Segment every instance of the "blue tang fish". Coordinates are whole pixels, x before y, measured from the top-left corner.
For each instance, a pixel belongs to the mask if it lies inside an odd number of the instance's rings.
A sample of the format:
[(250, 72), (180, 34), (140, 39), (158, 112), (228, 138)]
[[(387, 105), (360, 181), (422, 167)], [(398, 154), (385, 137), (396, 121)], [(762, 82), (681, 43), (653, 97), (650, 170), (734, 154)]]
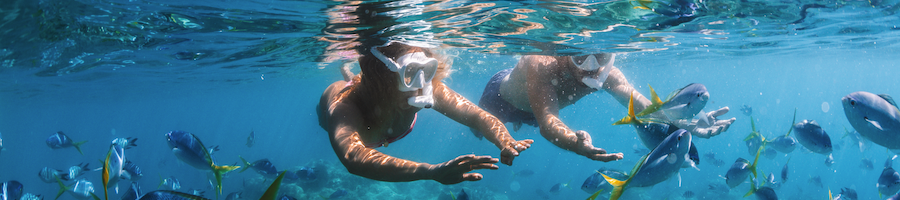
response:
[(197, 169), (204, 170), (211, 170), (215, 175), (217, 183), (216, 187), (217, 191), (217, 197), (222, 191), (222, 177), (224, 173), (240, 168), (240, 166), (229, 166), (225, 165), (221, 166), (215, 164), (215, 162), (211, 156), (209, 151), (196, 136), (190, 133), (176, 130), (165, 134), (166, 139), (169, 146), (178, 159)]
[(141, 196), (140, 200), (210, 200), (203, 197), (185, 193), (175, 191), (165, 190), (156, 190), (158, 191), (153, 191)]
[(602, 174), (605, 180), (614, 186), (610, 199), (614, 200), (619, 198), (627, 187), (646, 187), (651, 186), (666, 180), (677, 173), (681, 168), (684, 162), (689, 159), (688, 154), (691, 144), (691, 134), (684, 129), (680, 129), (671, 134), (664, 140), (639, 162), (635, 165), (629, 178), (623, 181)]
[(73, 147), (77, 149), (80, 154), (84, 155), (82, 151), (79, 147), (88, 141), (75, 142), (65, 134), (61, 131), (56, 132), (58, 133), (53, 134), (46, 139), (46, 142), (49, 147), (53, 149), (60, 149), (64, 148)]
[(641, 117), (661, 110), (669, 119), (671, 121), (682, 119), (691, 119), (703, 110), (709, 98), (709, 94), (706, 87), (702, 84), (696, 83), (692, 83), (682, 88), (674, 91), (663, 101), (658, 97), (651, 86), (651, 105), (646, 108), (635, 116)]
[(267, 159), (261, 159), (256, 161), (252, 163), (247, 162), (246, 160), (239, 156), (242, 161), (246, 166), (245, 168), (240, 171), (240, 172), (244, 172), (248, 169), (252, 169), (261, 175), (265, 177), (273, 178), (278, 176), (279, 172), (277, 171), (275, 166)]
[(892, 168), (892, 162), (897, 156), (895, 155), (889, 159), (885, 162), (884, 169), (878, 179), (876, 185), (878, 189), (880, 198), (883, 195), (892, 195), (900, 191), (900, 174)]
[(883, 146), (896, 152), (900, 149), (900, 111), (892, 98), (888, 95), (883, 94), (877, 95), (868, 92), (860, 91), (849, 94), (842, 98), (842, 102), (845, 114), (849, 122), (856, 131), (863, 137), (879, 145)]
[(620, 180), (626, 179), (629, 177), (625, 172), (616, 170), (608, 169), (600, 169), (587, 178), (583, 183), (581, 189), (587, 193), (592, 194), (602, 190), (605, 193), (612, 191), (613, 187), (603, 178), (601, 174), (604, 174), (613, 178)]

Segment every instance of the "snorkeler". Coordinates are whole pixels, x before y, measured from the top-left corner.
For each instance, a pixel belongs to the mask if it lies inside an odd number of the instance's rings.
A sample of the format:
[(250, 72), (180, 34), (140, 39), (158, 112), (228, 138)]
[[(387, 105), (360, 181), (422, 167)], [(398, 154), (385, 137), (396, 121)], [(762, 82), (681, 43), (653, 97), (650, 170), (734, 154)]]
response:
[(486, 134), (485, 136), (501, 150), (500, 163), (511, 165), (514, 158), (531, 146), (533, 140), (515, 141), (501, 121), (446, 86), (441, 80), (449, 75), (449, 65), (436, 54), (425, 48), (417, 47), (398, 42), (391, 42), (386, 45), (373, 47), (362, 52), (358, 61), (361, 69), (360, 74), (347, 76), (349, 72), (346, 68), (341, 71), (351, 81), (339, 81), (332, 84), (324, 91), (317, 108), (320, 126), (327, 131), (333, 148), (338, 157), (350, 173), (376, 180), (395, 182), (421, 180), (434, 180), (444, 184), (453, 184), (465, 181), (476, 181), (482, 179), (482, 175), (470, 171), (481, 169), (498, 169), (498, 159), (487, 156), (464, 155), (440, 164), (421, 163), (392, 157), (374, 149), (395, 142), (411, 132), (417, 119), (417, 112), (425, 108), (431, 108), (456, 121)]
[[(639, 112), (651, 105), (651, 101), (636, 91), (619, 69), (613, 66), (616, 54), (602, 53), (583, 56), (552, 56), (528, 55), (521, 58), (515, 68), (503, 70), (494, 75), (487, 85), (479, 103), (481, 107), (491, 113), (505, 123), (512, 122), (515, 131), (521, 127), (522, 123), (539, 127), (542, 136), (557, 146), (594, 160), (607, 162), (622, 159), (623, 153), (610, 153), (593, 145), (591, 135), (584, 130), (574, 131), (564, 124), (558, 116), (560, 109), (573, 104), (582, 98), (596, 91), (603, 90), (608, 92), (621, 104), (627, 106), (633, 92), (635, 112)], [(676, 120), (667, 120), (691, 132), (693, 136), (708, 138), (719, 134), (727, 129), (736, 118), (718, 121), (715, 118), (728, 112), (728, 106), (699, 117), (704, 117), (715, 123), (697, 123), (698, 119)], [(650, 117), (665, 119), (661, 114), (655, 114)], [(479, 132), (473, 130), (477, 137)]]

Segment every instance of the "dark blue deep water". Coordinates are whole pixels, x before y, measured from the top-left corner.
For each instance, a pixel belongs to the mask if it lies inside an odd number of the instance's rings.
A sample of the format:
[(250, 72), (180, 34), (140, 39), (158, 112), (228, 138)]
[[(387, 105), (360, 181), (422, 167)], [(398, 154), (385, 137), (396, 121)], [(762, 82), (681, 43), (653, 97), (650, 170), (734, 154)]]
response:
[[(824, 156), (799, 148), (792, 153), (759, 158), (759, 171), (778, 174), (787, 162), (790, 179), (775, 191), (780, 199), (827, 199), (829, 189), (836, 193), (845, 187), (857, 190), (860, 199), (881, 199), (875, 184), (886, 158), (894, 154), (873, 143), (862, 152), (844, 132), (852, 129), (843, 112), (840, 98), (854, 91), (866, 91), (878, 94), (900, 95), (900, 45), (900, 6), (897, 0), (867, 1), (839, 0), (813, 1), (724, 0), (706, 1), (648, 1), (659, 13), (637, 8), (638, 1), (411, 1), (371, 2), (255, 0), (176, 1), (118, 0), (4, 0), (0, 5), (0, 130), (4, 150), (0, 151), (0, 181), (16, 180), (24, 184), (25, 192), (54, 198), (59, 184), (42, 182), (36, 174), (44, 167), (63, 170), (83, 162), (99, 168), (113, 138), (136, 137), (138, 146), (127, 150), (127, 158), (142, 168), (144, 176), (138, 181), (144, 192), (156, 190), (162, 178), (175, 177), (181, 181), (181, 191), (202, 190), (206, 198), (217, 198), (210, 184), (213, 175), (180, 162), (166, 145), (164, 134), (175, 129), (194, 133), (208, 146), (220, 146), (214, 154), (217, 164), (240, 164), (239, 156), (251, 161), (267, 158), (280, 170), (316, 166), (321, 171), (317, 181), (285, 183), (281, 192), (299, 199), (319, 199), (342, 189), (349, 192), (343, 199), (446, 199), (464, 189), (471, 199), (583, 199), (591, 195), (579, 189), (584, 180), (601, 167), (629, 171), (642, 155), (633, 153), (641, 144), (632, 127), (610, 125), (628, 112), (607, 93), (598, 92), (559, 112), (569, 128), (591, 132), (595, 146), (625, 154), (625, 159), (608, 163), (593, 161), (556, 147), (541, 136), (537, 128), (526, 126), (511, 134), (516, 139), (535, 139), (533, 146), (516, 158), (513, 166), (500, 165), (500, 170), (481, 170), (484, 180), (451, 185), (428, 181), (401, 183), (379, 182), (349, 174), (337, 158), (313, 110), (326, 86), (342, 78), (337, 68), (354, 57), (353, 47), (392, 38), (440, 45), (439, 50), (453, 60), (453, 73), (444, 83), (473, 102), (477, 102), (487, 81), (498, 71), (513, 67), (523, 54), (564, 55), (618, 51), (616, 65), (639, 91), (647, 96), (651, 84), (661, 96), (691, 83), (703, 83), (712, 94), (706, 112), (726, 106), (732, 110), (722, 118), (738, 118), (726, 133), (707, 139), (693, 139), (701, 155), (711, 153), (726, 163), (719, 167), (703, 160), (697, 169), (681, 169), (681, 186), (676, 176), (653, 187), (628, 189), (622, 199), (741, 199), (752, 183), (748, 182), (725, 192), (709, 189), (725, 183), (722, 177), (737, 157), (753, 160), (743, 140), (751, 131), (750, 118), (740, 113), (741, 105), (751, 105), (757, 129), (771, 139), (788, 131), (795, 108), (799, 119), (817, 120), (835, 145), (833, 167), (824, 165)], [(393, 156), (420, 162), (440, 163), (464, 154), (500, 156), (496, 146), (485, 140), (477, 140), (467, 128), (432, 110), (422, 110), (414, 131), (398, 142), (378, 150)], [(243, 173), (233, 172), (225, 175), (223, 195), (242, 191), (246, 199), (257, 199), (271, 181), (250, 170)], [(75, 149), (50, 149), (44, 139), (60, 130), (76, 141), (87, 140), (81, 156)], [(374, 7), (388, 20), (373, 24), (356, 24), (352, 9)], [(95, 184), (102, 199), (99, 170), (81, 176)], [(373, 36), (375, 31), (402, 24), (413, 25)], [(120, 181), (120, 194), (111, 193), (110, 199), (119, 199), (129, 183)], [(251, 131), (257, 136), (254, 147), (244, 145)], [(874, 170), (861, 168), (862, 159), (874, 161)], [(557, 193), (547, 192), (557, 183), (568, 184)], [(534, 171), (534, 176), (515, 175), (524, 170)], [(680, 15), (663, 11), (681, 7)], [(698, 6), (685, 12), (687, 2)], [(74, 199), (65, 193), (60, 199)]]

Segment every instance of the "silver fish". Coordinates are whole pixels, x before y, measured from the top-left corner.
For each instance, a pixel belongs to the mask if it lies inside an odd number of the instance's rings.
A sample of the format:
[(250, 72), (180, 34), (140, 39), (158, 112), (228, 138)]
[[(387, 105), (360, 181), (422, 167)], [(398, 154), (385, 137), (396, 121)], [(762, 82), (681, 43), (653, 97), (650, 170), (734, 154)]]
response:
[(611, 200), (618, 199), (627, 187), (646, 187), (651, 186), (668, 179), (679, 171), (684, 162), (689, 159), (688, 154), (691, 144), (691, 134), (685, 130), (679, 129), (670, 135), (664, 140), (638, 163), (637, 163), (628, 179), (623, 181), (612, 178), (606, 175), (603, 175), (607, 182), (614, 186), (611, 195)]
[(582, 185), (581, 189), (589, 194), (592, 194), (601, 190), (605, 193), (612, 191), (613, 187), (603, 178), (601, 174), (604, 174), (620, 180), (627, 179), (628, 175), (622, 171), (607, 169), (600, 169), (587, 178)]
[(849, 94), (842, 98), (842, 102), (845, 114), (849, 122), (856, 131), (863, 137), (877, 144), (892, 150), (900, 149), (900, 111), (891, 97), (887, 95), (876, 95), (868, 92), (860, 91)]
[(847, 188), (845, 187), (841, 189), (841, 192), (832, 200), (858, 200), (858, 196), (856, 191), (850, 188)]
[(727, 183), (729, 187), (733, 188), (739, 185), (744, 182), (751, 173), (750, 168), (753, 165), (747, 160), (742, 158), (738, 158), (726, 173), (725, 178)]
[(63, 176), (65, 176), (64, 180), (73, 180), (79, 176), (80, 176), (91, 170), (92, 169), (88, 168), (89, 163), (81, 163), (83, 164), (76, 165), (69, 168), (68, 172), (69, 173)]
[[(644, 116), (657, 111), (662, 111), (663, 113), (670, 121), (686, 119), (688, 120), (692, 118), (702, 111), (709, 99), (709, 94), (706, 88), (703, 84), (693, 83), (674, 91), (667, 97), (665, 101), (660, 100), (651, 86), (651, 105), (647, 107), (644, 111), (640, 112), (637, 116)], [(702, 120), (707, 118), (701, 117)]]
[(884, 169), (878, 179), (876, 185), (878, 189), (880, 195), (892, 195), (900, 191), (900, 174), (892, 168), (892, 161), (898, 156), (894, 155), (894, 156), (888, 159), (885, 163)]
[(61, 176), (59, 175), (65, 173), (64, 171), (48, 168), (50, 167), (44, 167), (39, 173), (39, 178), (43, 181), (47, 183), (55, 183), (57, 178), (68, 181), (68, 176)]
[(139, 184), (138, 186), (138, 182), (132, 182), (132, 183), (129, 189), (125, 192), (121, 198), (123, 200), (138, 200), (142, 193)]
[(193, 134), (187, 132), (175, 130), (165, 134), (169, 147), (178, 159), (200, 170), (209, 170), (213, 172), (217, 181), (217, 197), (222, 191), (222, 177), (224, 173), (240, 168), (240, 166), (215, 165), (215, 162), (210, 154), (211, 151), (207, 149), (199, 139)]
[(60, 190), (55, 199), (58, 199), (63, 193), (67, 192), (75, 198), (75, 199), (82, 200), (99, 199), (94, 193), (95, 188), (91, 182), (84, 179), (78, 179), (74, 185), (70, 187), (64, 185), (61, 181), (57, 181), (61, 189)]
[[(638, 122), (633, 124), (643, 144), (648, 148), (653, 148), (657, 146), (667, 137), (679, 129), (679, 128), (672, 124), (647, 121), (648, 122)], [(695, 145), (693, 143), (690, 145), (689, 158), (683, 165), (684, 168), (691, 167), (696, 168), (700, 163), (700, 157)]]
[(778, 151), (787, 154), (787, 153), (791, 153), (796, 147), (797, 141), (792, 137), (788, 135), (783, 135), (777, 137), (768, 143), (769, 146)]
[(763, 186), (753, 192), (757, 197), (757, 199), (762, 200), (776, 200), (778, 199), (777, 195), (773, 189), (769, 187)]
[(799, 143), (811, 151), (817, 153), (821, 154), (826, 155), (830, 154), (833, 150), (832, 145), (830, 138), (826, 132), (814, 121), (804, 120), (794, 125), (795, 135)]
[(124, 170), (125, 158), (125, 148), (127, 143), (123, 143), (121, 138), (116, 139), (112, 140), (109, 151), (109, 162), (107, 167), (109, 178), (107, 185), (106, 184), (107, 188), (113, 188), (118, 195), (118, 181), (123, 178), (122, 174), (126, 172)]
[(247, 138), (246, 145), (248, 147), (252, 147), (254, 145), (255, 141), (255, 133), (256, 132), (252, 131), (251, 132)]

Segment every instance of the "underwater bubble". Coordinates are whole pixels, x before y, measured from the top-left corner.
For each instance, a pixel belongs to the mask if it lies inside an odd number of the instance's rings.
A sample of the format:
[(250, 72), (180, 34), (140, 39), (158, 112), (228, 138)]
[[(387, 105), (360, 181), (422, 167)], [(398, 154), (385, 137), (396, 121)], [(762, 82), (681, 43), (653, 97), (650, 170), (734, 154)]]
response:
[(828, 102), (823, 102), (821, 106), (822, 111), (826, 113), (830, 110), (830, 104), (829, 106)]
[(521, 187), (521, 185), (516, 181), (512, 181), (510, 185), (510, 189), (515, 192), (519, 190)]

